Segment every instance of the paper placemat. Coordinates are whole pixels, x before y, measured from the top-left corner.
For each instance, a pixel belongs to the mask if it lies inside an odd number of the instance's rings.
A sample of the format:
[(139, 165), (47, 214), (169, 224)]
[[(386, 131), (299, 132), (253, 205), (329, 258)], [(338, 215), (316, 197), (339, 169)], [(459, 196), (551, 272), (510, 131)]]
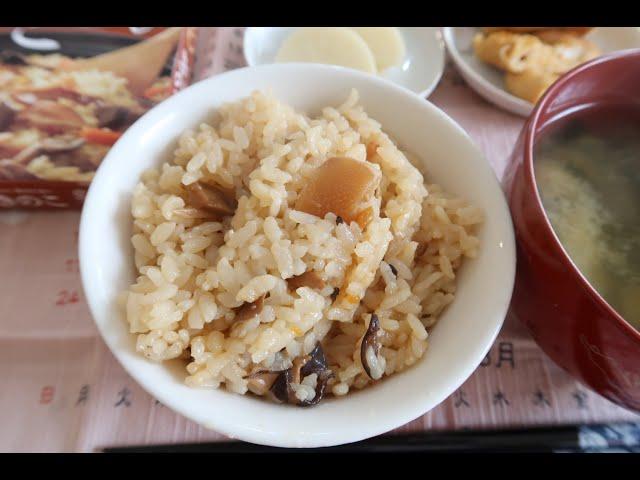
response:
[[(3, 383), (0, 395), (0, 451), (93, 451), (106, 446), (114, 446), (223, 440), (222, 435), (198, 425), (173, 412), (146, 393), (121, 368), (99, 336), (85, 303), (78, 271), (77, 242), (79, 212), (28, 212), (12, 211), (0, 213), (0, 269), (4, 278), (0, 302), (0, 377)], [(509, 315), (499, 336), (479, 368), (458, 391), (429, 413), (399, 428), (395, 432), (430, 430), (627, 421), (640, 421), (640, 416), (616, 406), (578, 383), (549, 360), (535, 344), (522, 325)], [(457, 121), (469, 134), (484, 153), (500, 178), (524, 119), (504, 112), (487, 103), (467, 87), (449, 63), (441, 83), (429, 99)], [(243, 28), (202, 29), (198, 43), (196, 73), (198, 79), (244, 65), (242, 54)]]

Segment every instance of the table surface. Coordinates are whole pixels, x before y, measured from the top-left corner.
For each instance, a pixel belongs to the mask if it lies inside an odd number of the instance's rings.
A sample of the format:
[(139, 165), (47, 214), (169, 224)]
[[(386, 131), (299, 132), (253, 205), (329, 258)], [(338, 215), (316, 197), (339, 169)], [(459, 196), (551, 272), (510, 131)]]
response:
[[(5, 278), (0, 299), (0, 377), (4, 383), (0, 395), (0, 451), (92, 451), (109, 446), (208, 441), (225, 439), (222, 435), (198, 425), (168, 409), (140, 388), (119, 365), (99, 336), (84, 300), (78, 269), (77, 244), (79, 212), (31, 212), (11, 211), (0, 213), (0, 269)], [(640, 416), (616, 406), (578, 383), (551, 362), (535, 344), (522, 325), (509, 315), (497, 340), (477, 371), (449, 398), (427, 414), (399, 428), (395, 432), (627, 421), (640, 421)], [(474, 94), (448, 62), (444, 77), (429, 99), (461, 125), (478, 145), (500, 179), (516, 138), (523, 124), (523, 119), (500, 110)], [(202, 29), (199, 41), (197, 79), (242, 65), (242, 28)]]

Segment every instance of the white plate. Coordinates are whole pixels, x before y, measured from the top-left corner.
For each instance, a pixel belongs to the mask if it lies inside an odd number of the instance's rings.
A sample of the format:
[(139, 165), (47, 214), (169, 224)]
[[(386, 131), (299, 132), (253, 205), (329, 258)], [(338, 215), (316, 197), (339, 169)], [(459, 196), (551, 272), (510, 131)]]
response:
[[(404, 62), (401, 66), (388, 68), (379, 75), (424, 97), (430, 95), (437, 85), (444, 71), (445, 59), (445, 51), (441, 34), (438, 28), (432, 27), (398, 27), (405, 42), (407, 54)], [(296, 27), (250, 27), (245, 30), (244, 41), (244, 55), (249, 66), (254, 66), (273, 63), (280, 46), (290, 33), (294, 31)]]
[[(80, 223), (79, 254), (82, 282), (88, 305), (103, 339), (128, 373), (148, 392), (166, 406), (204, 426), (233, 437), (256, 443), (290, 447), (317, 447), (351, 442), (374, 436), (400, 426), (430, 410), (454, 392), (475, 370), (496, 338), (509, 304), (515, 275), (515, 244), (512, 223), (504, 194), (487, 159), (460, 126), (434, 105), (401, 87), (377, 77), (341, 67), (290, 63), (238, 69), (198, 82), (150, 110), (123, 134), (101, 163), (86, 197)], [(180, 362), (153, 363), (135, 351), (136, 336), (130, 334), (123, 310), (116, 304), (119, 293), (127, 289), (136, 278), (131, 241), (131, 195), (143, 171), (172, 158), (179, 134), (211, 117), (222, 104), (245, 97), (255, 90), (271, 89), (276, 97), (302, 111), (315, 114), (328, 105), (336, 106), (344, 102), (352, 88), (358, 89), (362, 106), (407, 151), (418, 152), (430, 177), (448, 191), (463, 196), (483, 210), (486, 218), (478, 233), (481, 247), (476, 258), (467, 260), (457, 275), (456, 297), (429, 335), (429, 350), (415, 365), (374, 385), (341, 398), (329, 398), (311, 409), (271, 403), (248, 395), (238, 395), (220, 389), (190, 388), (184, 382), (186, 371)]]
[[(472, 37), (479, 31), (478, 27), (444, 27), (443, 32), (444, 41), (449, 52), (460, 73), (469, 85), (473, 89), (487, 100), (508, 111), (523, 116), (528, 116), (532, 110), (533, 104), (510, 94), (504, 87), (503, 72), (479, 60), (474, 54), (472, 46)], [(636, 27), (597, 27), (586, 36), (606, 54), (614, 51), (640, 47), (640, 29)]]

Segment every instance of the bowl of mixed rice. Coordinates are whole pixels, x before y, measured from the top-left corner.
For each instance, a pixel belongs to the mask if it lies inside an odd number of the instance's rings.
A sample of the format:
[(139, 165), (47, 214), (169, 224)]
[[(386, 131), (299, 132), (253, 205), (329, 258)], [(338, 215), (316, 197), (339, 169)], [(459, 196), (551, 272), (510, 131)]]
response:
[(464, 131), (442, 111), (420, 97), (385, 80), (343, 68), (312, 64), (282, 64), (239, 69), (198, 83), (151, 110), (126, 132), (103, 161), (87, 194), (80, 227), (80, 263), (84, 289), (93, 317), (107, 345), (130, 375), (159, 401), (194, 421), (232, 437), (260, 444), (294, 447), (326, 446), (352, 442), (386, 432), (422, 415), (454, 392), (481, 362), (500, 329), (509, 304), (514, 278), (515, 254), (512, 224), (501, 188), (489, 164)]

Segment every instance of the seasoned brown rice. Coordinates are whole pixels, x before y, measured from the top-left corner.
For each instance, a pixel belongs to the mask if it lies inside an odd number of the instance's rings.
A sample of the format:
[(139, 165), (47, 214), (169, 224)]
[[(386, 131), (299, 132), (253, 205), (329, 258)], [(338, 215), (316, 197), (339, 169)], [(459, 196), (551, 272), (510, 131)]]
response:
[[(422, 174), (358, 104), (358, 94), (354, 90), (342, 106), (325, 108), (315, 119), (295, 111), (262, 91), (220, 108), (218, 125), (201, 124), (197, 130), (183, 133), (172, 161), (145, 173), (135, 190), (132, 203), (134, 260), (139, 276), (123, 298), (131, 333), (137, 334), (137, 350), (153, 361), (188, 358), (186, 383), (195, 387), (221, 387), (243, 395), (250, 389), (248, 376), (257, 372), (287, 370), (295, 359), (311, 352), (319, 341), (333, 375), (326, 391), (338, 396), (347, 394), (351, 388), (364, 388), (377, 378), (404, 370), (423, 356), (428, 346), (428, 331), (455, 297), (456, 272), (465, 257), (475, 257), (479, 243), (473, 231), (482, 220), (482, 211), (432, 185), (426, 186)], [(322, 218), (294, 209), (296, 199), (316, 168), (332, 157), (347, 157), (371, 164), (382, 178), (371, 204), (372, 214), (363, 229), (357, 222), (342, 222), (332, 212)], [(221, 222), (189, 217), (185, 186), (198, 181), (214, 182), (234, 191), (238, 208)], [(361, 343), (374, 312), (379, 320), (381, 347), (377, 356), (372, 348), (366, 351), (369, 375), (362, 366)], [(322, 288), (305, 286), (290, 291), (285, 280), (312, 270), (323, 280)], [(317, 380), (315, 372), (291, 386), (298, 401), (313, 399)], [(238, 307), (263, 298), (263, 305), (256, 315), (237, 321)]]

